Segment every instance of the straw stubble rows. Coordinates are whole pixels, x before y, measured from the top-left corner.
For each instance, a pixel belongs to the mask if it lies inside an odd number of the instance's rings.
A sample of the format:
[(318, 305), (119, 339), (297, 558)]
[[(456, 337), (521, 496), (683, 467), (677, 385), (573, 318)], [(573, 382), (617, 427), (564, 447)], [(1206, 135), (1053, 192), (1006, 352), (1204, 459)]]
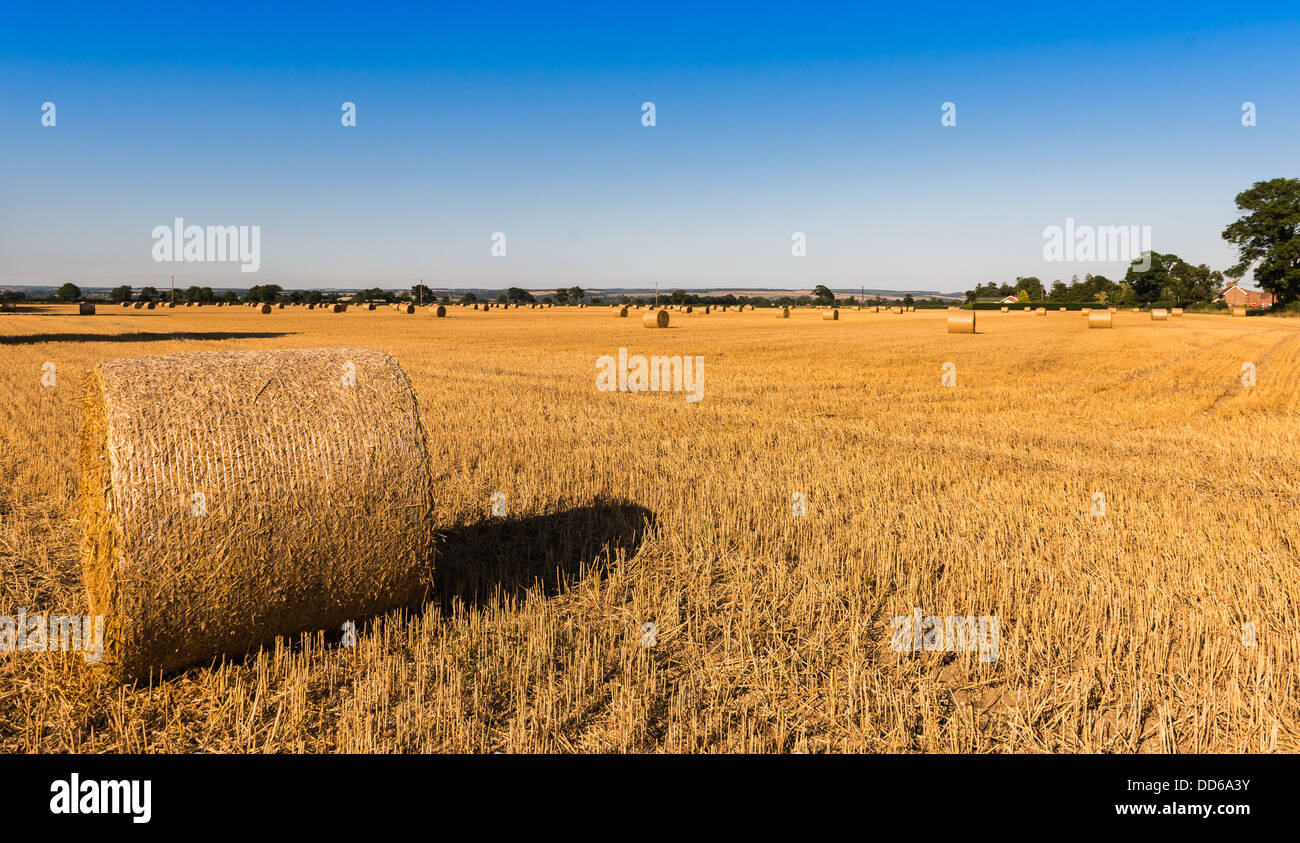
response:
[[(977, 334), (947, 334), (944, 311), (891, 314), (849, 310), (827, 322), (816, 311), (672, 314), (670, 328), (653, 332), (604, 308), (477, 312), (453, 306), (444, 320), (415, 319), (388, 309), (327, 313), (216, 308), (6, 316), (0, 380), (11, 400), (0, 406), (0, 612), (85, 613), (75, 501), (81, 374), (97, 361), (148, 354), (234, 349), (368, 347), (391, 352), (411, 378), (427, 433), (439, 542), (434, 599), (421, 613), (358, 620), (357, 646), (343, 647), (335, 630), (144, 686), (123, 688), (77, 656), (19, 654), (0, 660), (0, 745), (8, 750), (463, 751), (1297, 751), (1300, 580), (1294, 538), (1300, 525), (1300, 323), (1192, 315), (1154, 324), (1147, 314), (1116, 313), (1113, 331), (1089, 331), (1079, 313), (981, 313)], [(632, 353), (704, 357), (705, 400), (691, 405), (675, 394), (597, 392), (595, 359), (625, 347)], [(892, 620), (917, 608), (931, 615), (996, 615), (1000, 621), (999, 659), (985, 664), (973, 652), (899, 653), (891, 649)], [(41, 386), (41, 365), (57, 364), (57, 386)], [(1257, 364), (1257, 386), (1240, 384), (1244, 361)], [(941, 366), (954, 363), (957, 386), (941, 385)], [(792, 493), (806, 496), (806, 516), (792, 514)], [(644, 623), (655, 623), (655, 646), (643, 646)], [(1092, 515), (1094, 494), (1105, 494), (1106, 515)], [(498, 491), (508, 514), (489, 514)]]

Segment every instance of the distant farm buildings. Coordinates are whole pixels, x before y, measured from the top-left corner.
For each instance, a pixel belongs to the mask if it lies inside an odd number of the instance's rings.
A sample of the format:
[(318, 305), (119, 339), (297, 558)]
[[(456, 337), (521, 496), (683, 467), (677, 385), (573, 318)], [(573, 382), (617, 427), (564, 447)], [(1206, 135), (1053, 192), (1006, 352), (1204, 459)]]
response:
[(1230, 307), (1271, 307), (1274, 303), (1274, 296), (1270, 293), (1247, 289), (1240, 286), (1238, 281), (1234, 280), (1221, 292), (1216, 301), (1222, 301)]

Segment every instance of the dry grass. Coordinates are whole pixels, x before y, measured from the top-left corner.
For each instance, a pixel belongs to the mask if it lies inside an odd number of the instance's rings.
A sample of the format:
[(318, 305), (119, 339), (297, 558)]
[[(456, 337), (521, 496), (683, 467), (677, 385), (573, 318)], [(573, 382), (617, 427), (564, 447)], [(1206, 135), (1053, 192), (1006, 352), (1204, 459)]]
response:
[[(386, 310), (329, 319), (291, 309), (269, 322), (249, 309), (118, 310), (87, 319), (69, 309), (1, 317), (0, 614), (85, 612), (75, 513), (80, 373), (107, 358), (202, 350), (362, 345), (390, 351), (410, 375), (429, 434), (440, 551), (433, 601), (420, 613), (359, 620), (357, 646), (340, 648), (337, 629), (143, 687), (121, 687), (74, 655), (0, 655), (0, 747), (8, 751), (1028, 751), (1300, 751), (1300, 561), (1300, 323), (1191, 314), (1154, 327), (1147, 314), (1114, 313), (1114, 330), (1089, 332), (1084, 319), (982, 313), (979, 335), (947, 335), (944, 312), (848, 313), (833, 327), (808, 310), (774, 322), (770, 313), (699, 315), (652, 333), (595, 309), (512, 310), (492, 319), (405, 320)], [(625, 346), (631, 353), (702, 355), (707, 372), (704, 402), (691, 405), (678, 394), (595, 392), (595, 359)], [(970, 653), (894, 653), (890, 620), (916, 608), (938, 615), (998, 615), (1001, 658), (986, 665)], [(1258, 386), (1239, 383), (1243, 360), (1257, 364)], [(943, 363), (956, 363), (958, 386), (940, 386)], [(57, 364), (57, 386), (40, 385), (45, 361)], [(657, 624), (657, 646), (641, 646), (644, 622)], [(490, 516), (493, 492), (504, 493), (508, 515)], [(791, 515), (794, 491), (806, 494), (807, 516)], [(1106, 517), (1091, 516), (1092, 495), (1106, 495)], [(1254, 624), (1254, 647), (1242, 642), (1245, 623)]]

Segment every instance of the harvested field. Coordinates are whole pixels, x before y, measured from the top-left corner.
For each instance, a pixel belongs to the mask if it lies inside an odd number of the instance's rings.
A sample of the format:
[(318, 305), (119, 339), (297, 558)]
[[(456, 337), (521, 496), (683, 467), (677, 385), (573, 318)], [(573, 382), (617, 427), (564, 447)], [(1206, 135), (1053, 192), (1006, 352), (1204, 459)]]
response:
[[(653, 333), (602, 308), (513, 309), (434, 322), (361, 309), (333, 319), (292, 307), (267, 320), (253, 308), (104, 309), (88, 320), (72, 305), (4, 316), (0, 333), (0, 613), (86, 614), (77, 503), (83, 375), (98, 362), (147, 355), (259, 349), (372, 348), (391, 353), (409, 377), (428, 438), (437, 562), (430, 600), (417, 610), (355, 619), (355, 647), (336, 629), (288, 638), (259, 652), (186, 669), (160, 681), (125, 686), (77, 654), (13, 653), (0, 658), (0, 747), (9, 752), (675, 751), (1064, 752), (1300, 752), (1300, 557), (1300, 320), (1191, 314), (1154, 325), (1148, 313), (1113, 312), (1113, 330), (1088, 330), (1089, 317), (980, 312), (978, 334), (949, 335), (942, 309), (898, 315), (845, 309), (833, 325), (813, 310), (695, 313)], [(699, 356), (704, 362), (704, 400), (691, 404), (675, 393), (597, 392), (596, 359), (626, 347), (631, 354)], [(917, 608), (926, 616), (997, 618), (997, 654), (890, 647)], [(940, 381), (951, 362), (956, 386)], [(1243, 385), (1245, 362), (1258, 381)]]

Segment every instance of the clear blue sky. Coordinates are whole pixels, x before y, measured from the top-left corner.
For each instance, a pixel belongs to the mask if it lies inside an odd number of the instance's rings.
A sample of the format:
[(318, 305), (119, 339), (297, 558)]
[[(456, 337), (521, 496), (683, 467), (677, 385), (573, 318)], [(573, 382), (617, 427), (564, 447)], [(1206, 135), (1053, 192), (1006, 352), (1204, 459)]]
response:
[[(417, 280), (456, 286), (802, 287), (816, 285), (955, 290), (1032, 273), (1049, 281), (1091, 271), (1118, 277), (1122, 265), (1044, 263), (1042, 229), (1073, 217), (1082, 225), (1151, 225), (1154, 248), (1223, 269), (1235, 259), (1219, 232), (1235, 215), (1233, 196), (1258, 179), (1300, 176), (1300, 5), (1244, 1), (1209, 9), (1192, 3), (976, 4), (437, 4), (424, 9), (319, 2), (294, 9), (242, 4), (8, 4), (0, 41), (0, 284), (159, 284), (174, 272), (180, 284), (403, 285)], [(198, 225), (261, 225), (263, 263), (255, 275), (228, 265), (154, 263), (150, 230), (179, 216)], [(339, 125), (344, 100), (357, 103), (357, 127)], [(641, 126), (641, 102), (656, 102), (657, 126)], [(1257, 103), (1258, 126), (1240, 125), (1244, 101)], [(807, 234), (808, 256), (790, 256), (794, 231)], [(944, 101), (957, 104), (957, 126), (939, 125)], [(506, 232), (507, 257), (492, 258), (490, 237)], [(57, 126), (40, 125), (45, 100), (57, 105)]]

